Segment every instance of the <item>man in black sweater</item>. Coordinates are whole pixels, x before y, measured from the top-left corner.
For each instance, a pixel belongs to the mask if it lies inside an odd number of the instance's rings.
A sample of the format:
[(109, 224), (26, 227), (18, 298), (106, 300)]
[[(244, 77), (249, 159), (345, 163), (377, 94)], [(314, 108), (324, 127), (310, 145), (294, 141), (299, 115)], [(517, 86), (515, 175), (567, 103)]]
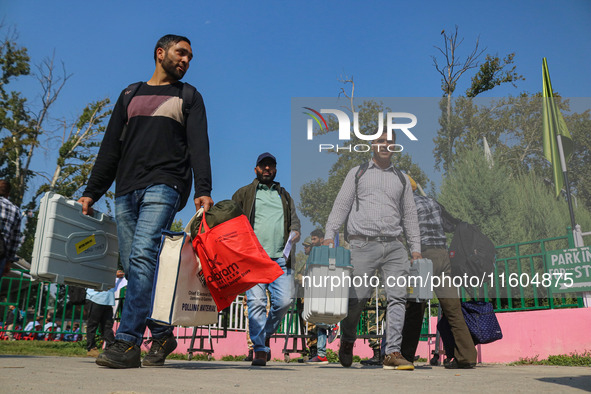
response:
[[(168, 34), (159, 40), (154, 50), (155, 70), (151, 79), (145, 83), (134, 84), (123, 90), (114, 108), (86, 189), (79, 201), (83, 205), (83, 214), (92, 214), (91, 206), (103, 195), (116, 179), (115, 202), (120, 254), (121, 261), (128, 280), (127, 292), (115, 343), (98, 356), (96, 361), (98, 365), (114, 368), (131, 368), (143, 366), (161, 366), (177, 345), (171, 327), (156, 324), (148, 319), (153, 281), (162, 229), (169, 229), (177, 211), (183, 208), (190, 193), (192, 168), (195, 181), (195, 207), (207, 210), (214, 204), (211, 198), (211, 173), (206, 113), (202, 97), (194, 87), (180, 82), (188, 68), (193, 56), (189, 38)], [(151, 329), (152, 345), (147, 356), (141, 362), (140, 347), (146, 327)]]

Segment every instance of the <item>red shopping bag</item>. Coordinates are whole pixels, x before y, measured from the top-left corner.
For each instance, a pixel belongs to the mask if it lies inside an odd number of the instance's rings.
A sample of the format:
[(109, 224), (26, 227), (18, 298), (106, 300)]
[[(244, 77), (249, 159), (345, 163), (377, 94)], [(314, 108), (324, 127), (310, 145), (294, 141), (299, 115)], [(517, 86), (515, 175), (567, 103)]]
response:
[(238, 294), (242, 293), (259, 283), (271, 283), (284, 273), (280, 266), (274, 261), (270, 259), (258, 240), (248, 220), (245, 215), (240, 215), (210, 229), (205, 220), (200, 221), (205, 231), (200, 230), (193, 240), (193, 245), (200, 259), (207, 286), (219, 310), (226, 308), (231, 304)]

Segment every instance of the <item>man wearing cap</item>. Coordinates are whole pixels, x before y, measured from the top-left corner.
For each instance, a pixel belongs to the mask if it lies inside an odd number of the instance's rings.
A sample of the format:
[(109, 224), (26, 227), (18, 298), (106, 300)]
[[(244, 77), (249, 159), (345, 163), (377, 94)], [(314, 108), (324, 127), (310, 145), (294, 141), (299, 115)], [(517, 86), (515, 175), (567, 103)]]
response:
[[(246, 292), (249, 312), (249, 327), (255, 353), (252, 365), (257, 366), (264, 366), (270, 358), (269, 339), (275, 332), (290, 306), (294, 287), (291, 262), (295, 247), (291, 249), (289, 256), (283, 256), (284, 248), (292, 232), (294, 236), (291, 240), (293, 246), (300, 238), (300, 222), (297, 216), (294, 202), (290, 195), (279, 183), (274, 181), (277, 171), (276, 167), (277, 163), (276, 158), (266, 151), (257, 157), (255, 169), (256, 179), (250, 184), (243, 187), (236, 191), (232, 198), (240, 205), (250, 222), (259, 241), (271, 259), (275, 261), (285, 273), (270, 284), (259, 284)], [(270, 292), (271, 308), (267, 314), (266, 308), (267, 300), (266, 291)]]

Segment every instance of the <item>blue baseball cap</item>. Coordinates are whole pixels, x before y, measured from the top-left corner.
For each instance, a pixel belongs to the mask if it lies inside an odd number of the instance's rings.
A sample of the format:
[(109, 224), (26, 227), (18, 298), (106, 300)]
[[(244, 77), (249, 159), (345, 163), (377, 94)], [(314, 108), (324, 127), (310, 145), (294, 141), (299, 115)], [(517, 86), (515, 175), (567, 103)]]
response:
[(270, 158), (271, 159), (277, 164), (277, 160), (276, 159), (273, 155), (268, 152), (267, 152), (260, 154), (257, 159), (255, 166), (258, 166), (259, 163), (266, 158)]

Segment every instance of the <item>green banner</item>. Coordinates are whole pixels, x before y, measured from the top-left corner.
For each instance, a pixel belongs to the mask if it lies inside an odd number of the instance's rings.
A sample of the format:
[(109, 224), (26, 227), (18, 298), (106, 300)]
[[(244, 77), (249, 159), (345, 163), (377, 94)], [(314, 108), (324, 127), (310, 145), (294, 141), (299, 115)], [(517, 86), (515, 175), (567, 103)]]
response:
[(590, 246), (576, 248), (552, 251), (546, 253), (546, 272), (551, 275), (552, 279), (551, 288), (553, 293), (570, 293), (591, 291), (591, 248)]

